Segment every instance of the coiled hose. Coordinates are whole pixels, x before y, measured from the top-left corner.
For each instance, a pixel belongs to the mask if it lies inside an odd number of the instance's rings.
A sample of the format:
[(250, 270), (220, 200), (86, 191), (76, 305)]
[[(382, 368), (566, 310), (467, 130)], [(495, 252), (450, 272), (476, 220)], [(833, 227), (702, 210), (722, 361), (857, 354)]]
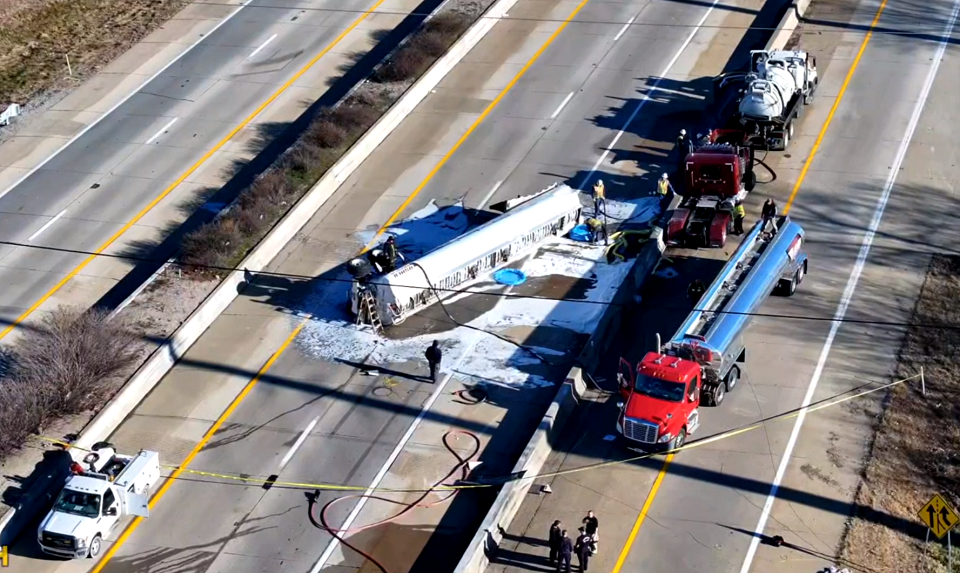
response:
[[(308, 509), (309, 519), (312, 525), (327, 532), (341, 543), (374, 564), (383, 573), (389, 573), (385, 566), (372, 556), (345, 539), (344, 534), (354, 533), (374, 528), (394, 521), (416, 508), (427, 508), (439, 505), (448, 501), (460, 491), (452, 490), (438, 500), (426, 502), (426, 498), (438, 487), (451, 484), (444, 483), (459, 471), (461, 474), (459, 480), (466, 480), (470, 472), (469, 464), (480, 452), (480, 439), (474, 434), (465, 430), (450, 430), (444, 434), (442, 440), (444, 445), (458, 461), (445, 476), (436, 482), (425, 492), (412, 502), (406, 503), (388, 498), (370, 494), (355, 494), (336, 498), (326, 503), (317, 514), (319, 491), (310, 497)], [(362, 526), (340, 529), (334, 528), (329, 524), (327, 513), (331, 507), (348, 499), (369, 499), (404, 506), (399, 512), (388, 518)], [(473, 441), (473, 448), (468, 455), (462, 456), (456, 451), (449, 441), (452, 436), (465, 436)]]

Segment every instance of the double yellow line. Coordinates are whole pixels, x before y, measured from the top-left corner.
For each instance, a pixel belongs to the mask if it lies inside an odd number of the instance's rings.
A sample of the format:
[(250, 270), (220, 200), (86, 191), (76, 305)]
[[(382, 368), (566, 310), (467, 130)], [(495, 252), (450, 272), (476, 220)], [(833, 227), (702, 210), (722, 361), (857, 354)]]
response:
[[(887, 0), (883, 0), (874, 17), (839, 91), (837, 96), (806, 160), (782, 212), (788, 213), (794, 202), (837, 110), (844, 96), (850, 82), (871, 39), (875, 29), (887, 4)], [(662, 483), (675, 454), (671, 453), (666, 459), (654, 482), (643, 506), (613, 569), (611, 573), (620, 573), (628, 555)]]

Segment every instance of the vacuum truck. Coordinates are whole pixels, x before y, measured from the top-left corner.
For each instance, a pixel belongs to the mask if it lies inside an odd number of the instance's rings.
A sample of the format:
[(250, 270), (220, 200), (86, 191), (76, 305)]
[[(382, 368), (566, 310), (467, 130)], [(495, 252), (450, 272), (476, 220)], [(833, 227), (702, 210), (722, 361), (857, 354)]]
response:
[(795, 50), (751, 50), (750, 66), (747, 71), (730, 73), (716, 78), (714, 85), (714, 97), (723, 128), (742, 131), (742, 141), (755, 148), (781, 151), (787, 148), (794, 132), (794, 125), (804, 106), (812, 102), (819, 82), (815, 57), (803, 51)]
[(745, 332), (753, 317), (771, 293), (778, 291), (788, 296), (794, 293), (807, 272), (807, 256), (803, 250), (804, 230), (787, 216), (778, 217), (776, 230), (767, 230), (764, 220), (756, 224), (672, 338), (663, 346), (646, 354), (634, 370), (626, 360), (620, 359), (619, 390), (623, 399), (618, 405), (617, 431), (630, 448), (645, 451), (679, 448), (700, 425), (700, 405), (719, 406), (727, 393), (735, 389), (740, 379), (746, 358)]

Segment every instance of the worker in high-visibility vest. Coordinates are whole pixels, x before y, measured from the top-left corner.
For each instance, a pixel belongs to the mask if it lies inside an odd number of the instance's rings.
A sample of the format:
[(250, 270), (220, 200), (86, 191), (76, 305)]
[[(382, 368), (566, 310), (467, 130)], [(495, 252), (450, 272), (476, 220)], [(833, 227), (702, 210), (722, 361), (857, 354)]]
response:
[(593, 195), (595, 210), (595, 216), (599, 216), (601, 212), (602, 207), (605, 213), (605, 190), (603, 180), (598, 180), (593, 187)]
[(744, 233), (743, 224), (745, 216), (745, 211), (742, 202), (738, 201), (733, 209), (734, 225), (734, 235), (741, 235)]
[(668, 178), (668, 174), (664, 173), (658, 182), (658, 194), (662, 197), (666, 197), (670, 193), (674, 192), (673, 188)]

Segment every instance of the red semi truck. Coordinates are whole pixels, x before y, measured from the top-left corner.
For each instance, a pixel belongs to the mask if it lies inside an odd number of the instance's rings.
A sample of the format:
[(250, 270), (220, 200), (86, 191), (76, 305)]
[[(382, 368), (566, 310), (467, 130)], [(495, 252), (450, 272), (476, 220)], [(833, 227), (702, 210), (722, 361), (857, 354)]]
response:
[(679, 448), (700, 425), (700, 405), (719, 406), (727, 393), (737, 387), (746, 358), (745, 331), (755, 313), (771, 293), (779, 291), (788, 296), (794, 293), (807, 271), (807, 257), (803, 250), (804, 230), (787, 216), (778, 217), (777, 231), (765, 230), (763, 222), (758, 222), (746, 236), (739, 248), (704, 294), (694, 310), (667, 344), (645, 355), (635, 369), (622, 357), (618, 377), (623, 401), (618, 404), (617, 431), (632, 449), (647, 451)]

